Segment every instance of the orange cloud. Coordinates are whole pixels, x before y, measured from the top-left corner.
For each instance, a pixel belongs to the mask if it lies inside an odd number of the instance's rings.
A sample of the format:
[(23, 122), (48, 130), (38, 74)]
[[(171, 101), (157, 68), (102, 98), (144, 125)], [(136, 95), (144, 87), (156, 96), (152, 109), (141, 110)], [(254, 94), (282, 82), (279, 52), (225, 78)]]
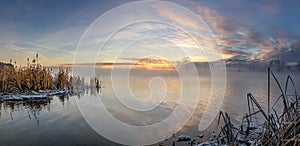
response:
[(175, 70), (175, 69), (174, 65), (170, 62), (166, 60), (158, 58), (144, 58), (139, 60), (134, 64), (134, 68), (144, 68), (148, 70)]
[(287, 48), (287, 45), (283, 39), (279, 38), (277, 38), (277, 40), (281, 48)]
[(197, 30), (198, 29), (203, 29), (197, 22), (197, 20), (192, 19), (192, 17), (183, 12), (178, 12), (175, 10), (174, 10), (171, 8), (164, 5), (156, 5), (154, 8), (160, 15), (165, 17), (173, 21), (174, 22), (184, 26), (188, 26), (192, 28)]
[(204, 19), (216, 32), (216, 33), (221, 34), (231, 34), (233, 33), (228, 30), (224, 28), (226, 28), (225, 23), (226, 25), (224, 16), (220, 14), (216, 11), (206, 7), (198, 6), (197, 7), (198, 12), (200, 16), (200, 17)]

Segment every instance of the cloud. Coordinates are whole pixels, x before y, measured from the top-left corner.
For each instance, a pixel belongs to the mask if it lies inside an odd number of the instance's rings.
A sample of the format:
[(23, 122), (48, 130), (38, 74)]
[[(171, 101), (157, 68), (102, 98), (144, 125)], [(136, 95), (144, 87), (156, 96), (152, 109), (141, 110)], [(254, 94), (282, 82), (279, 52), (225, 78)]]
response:
[(193, 17), (185, 13), (187, 12), (178, 12), (178, 8), (176, 6), (175, 8), (167, 6), (168, 5), (155, 5), (153, 8), (162, 16), (163, 16), (176, 23), (176, 24), (180, 24), (182, 25), (191, 27), (191, 28), (196, 30), (198, 29), (202, 29), (197, 20), (193, 19)]
[[(291, 36), (287, 35), (275, 35), (265, 34), (262, 32), (252, 30), (239, 24), (235, 21), (231, 20), (227, 17), (217, 11), (207, 7), (197, 6), (198, 13), (209, 25), (215, 32), (217, 37), (217, 41), (225, 54), (229, 55), (235, 59), (239, 58), (239, 60), (249, 61), (254, 60), (258, 60), (263, 62), (268, 60), (275, 59), (278, 54), (282, 53), (282, 51), (295, 49), (300, 46), (294, 45), (290, 45), (292, 42), (299, 42), (299, 38), (292, 41), (287, 40), (291, 40)], [(299, 44), (295, 43), (293, 44)]]
[[(188, 8), (194, 11), (196, 15), (191, 16), (186, 12), (179, 12), (176, 8), (165, 5), (153, 5), (146, 7), (144, 11), (132, 17), (138, 17), (147, 16), (163, 18), (168, 22), (170, 26), (148, 22), (144, 23), (137, 23), (120, 30), (117, 36), (113, 37), (111, 41), (111, 48), (107, 47), (101, 54), (104, 59), (111, 57), (118, 51), (118, 47), (123, 47), (137, 38), (141, 36), (155, 35), (165, 40), (169, 41), (169, 44), (157, 45), (150, 42), (147, 45), (145, 42), (143, 47), (130, 50), (128, 57), (136, 57), (135, 54), (151, 54), (151, 51), (160, 51), (168, 54), (172, 50), (164, 48), (171, 48), (175, 46), (179, 48), (184, 48), (189, 54), (202, 58), (206, 55), (199, 55), (198, 50), (207, 55), (212, 54), (212, 59), (231, 58), (247, 61), (254, 60), (264, 62), (276, 58), (282, 54), (290, 54), (290, 52), (298, 53), (299, 45), (299, 37), (293, 36), (284, 29), (278, 29), (272, 28), (270, 32), (262, 31), (258, 27), (251, 28), (244, 25), (248, 20), (233, 19), (219, 5), (213, 6), (203, 2), (187, 1), (182, 3), (187, 4)], [(71, 63), (75, 54), (81, 56), (82, 62), (90, 60), (99, 50), (98, 45), (102, 43), (107, 35), (111, 33), (111, 24), (115, 25), (121, 22), (130, 20), (131, 18), (124, 17), (117, 19), (110, 19), (109, 17), (101, 27), (106, 29), (94, 29), (91, 33), (90, 37), (84, 46), (85, 48), (81, 50), (76, 54), (74, 51), (81, 36), (88, 25), (96, 16), (96, 14), (90, 15), (93, 12), (99, 14), (98, 7), (92, 10), (89, 5), (80, 11), (71, 14), (64, 20), (64, 24), (72, 22), (69, 26), (65, 26), (59, 30), (55, 28), (47, 28), (50, 30), (43, 32), (39, 32), (33, 35), (21, 34), (39, 30), (34, 28), (30, 31), (12, 32), (18, 30), (9, 25), (0, 28), (0, 38), (6, 45), (0, 43), (3, 49), (11, 49), (1, 52), (0, 57), (7, 58), (3, 53), (10, 52), (18, 47), (42, 54), (50, 60), (55, 60), (49, 63)], [(260, 3), (248, 2), (253, 6), (257, 7), (259, 12), (266, 12), (273, 16), (286, 10), (280, 6), (280, 2), (276, 1), (274, 4), (269, 2)], [(174, 24), (179, 28), (188, 28), (190, 33), (195, 37), (199, 44), (195, 44), (191, 38), (176, 28), (168, 29)], [(207, 26), (198, 22), (199, 19), (204, 20), (217, 38), (213, 38), (213, 34), (207, 30)], [(235, 12), (242, 12), (240, 16), (249, 16), (245, 11), (239, 10)], [(235, 4), (233, 7), (238, 7), (242, 3)], [(270, 24), (262, 27), (272, 27)], [(289, 57), (281, 57), (285, 60)], [(29, 38), (22, 38), (27, 35)], [(118, 18), (119, 14), (114, 17)], [(238, 23), (243, 21), (244, 24)], [(162, 35), (169, 34), (169, 36)], [(216, 44), (217, 41), (219, 48)]]

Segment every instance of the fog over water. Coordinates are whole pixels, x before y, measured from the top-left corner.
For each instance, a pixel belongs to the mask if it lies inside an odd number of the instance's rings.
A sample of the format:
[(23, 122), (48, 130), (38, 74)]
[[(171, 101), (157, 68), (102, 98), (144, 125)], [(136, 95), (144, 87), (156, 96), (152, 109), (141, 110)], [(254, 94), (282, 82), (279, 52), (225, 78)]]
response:
[[(110, 72), (106, 70), (97, 69), (95, 73), (101, 78), (103, 88), (98, 90), (95, 88), (90, 88), (86, 90), (79, 95), (71, 95), (58, 97), (54, 97), (51, 100), (13, 103), (11, 102), (1, 102), (0, 115), (0, 141), (14, 145), (103, 145), (103, 143), (111, 145), (118, 145), (97, 134), (85, 121), (81, 115), (76, 102), (85, 102), (91, 100), (100, 99), (104, 104), (104, 108), (108, 111), (117, 119), (130, 125), (141, 126), (150, 125), (161, 121), (169, 116), (178, 104), (181, 93), (181, 83), (180, 76), (172, 71), (149, 71), (141, 69), (131, 70), (129, 78), (129, 83), (120, 84), (115, 87), (112, 86)], [(227, 82), (225, 95), (221, 110), (228, 112), (234, 124), (238, 124), (246, 111), (247, 113), (247, 105), (246, 94), (251, 92), (266, 111), (267, 105), (267, 71), (242, 71), (242, 72), (227, 70)], [(198, 104), (192, 117), (178, 133), (194, 136), (203, 132), (198, 132), (198, 124), (209, 101), (211, 85), (210, 72), (206, 70), (200, 70), (198, 76), (189, 76), (185, 81), (194, 82), (198, 77), (200, 85), (200, 89), (189, 86), (183, 88), (192, 96), (198, 89), (200, 92)], [(122, 104), (116, 97), (116, 93), (116, 89), (118, 96), (125, 96), (130, 103), (131, 98), (137, 98), (143, 100), (148, 99), (146, 105), (154, 105), (159, 102), (158, 106), (153, 110), (142, 112), (131, 109)], [(287, 74), (286, 72), (277, 72), (276, 75), (280, 83), (284, 86), (287, 75), (291, 75), (294, 80), (298, 91), (300, 91), (300, 76), (298, 72), (292, 72)], [(272, 79), (271, 98), (272, 104), (279, 97), (280, 93), (278, 88)], [(128, 96), (126, 88), (129, 84), (132, 93), (135, 97)], [(173, 129), (177, 125), (172, 123), (167, 128)], [(213, 125), (204, 133), (206, 134), (212, 130), (214, 130)], [(113, 77), (122, 81), (122, 75)], [(86, 82), (89, 82), (89, 76), (86, 72)], [(182, 106), (189, 111), (190, 105)], [(176, 118), (182, 118), (183, 115), (176, 115)], [(163, 100), (155, 97), (164, 96)], [(86, 70), (81, 67), (83, 75)], [(139, 138), (146, 138), (141, 135)], [(93, 114), (97, 114), (96, 110)]]

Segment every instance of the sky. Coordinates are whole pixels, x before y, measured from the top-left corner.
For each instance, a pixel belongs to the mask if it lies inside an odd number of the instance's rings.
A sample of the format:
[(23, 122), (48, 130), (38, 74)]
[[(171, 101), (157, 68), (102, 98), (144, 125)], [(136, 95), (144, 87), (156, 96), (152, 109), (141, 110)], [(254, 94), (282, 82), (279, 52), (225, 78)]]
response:
[[(154, 3), (150, 5), (140, 7), (132, 5), (131, 9), (123, 12), (115, 10), (133, 1), (122, 0), (106, 1), (56, 0), (52, 1), (42, 0), (0, 0), (0, 61), (7, 62), (11, 59), (22, 65), (26, 65), (27, 58), (33, 59), (38, 52), (40, 64), (50, 65), (68, 64), (74, 62), (74, 55), (79, 56), (79, 63), (100, 62), (112, 62), (117, 60), (123, 62), (158, 56), (167, 60), (177, 61), (187, 56), (193, 61), (202, 61), (224, 59), (239, 62), (267, 62), (274, 59), (278, 59), (286, 63), (300, 62), (300, 16), (299, 1), (293, 0), (288, 1), (280, 0), (267, 1), (263, 0), (204, 0), (168, 1), (177, 4), (171, 6)], [(132, 24), (121, 29), (113, 35), (102, 50), (102, 54), (98, 55), (100, 46), (113, 31), (113, 27), (125, 22)], [(132, 23), (128, 21), (144, 18), (159, 18), (162, 22), (155, 22)], [(82, 37), (87, 37), (88, 41), (82, 40), (83, 45), (79, 44)], [(191, 36), (201, 43), (197, 44), (192, 41)], [(198, 52), (199, 48), (204, 49), (204, 55)], [(97, 59), (89, 59), (98, 54)], [(82, 46), (78, 52), (77, 46)], [(120, 48), (126, 47), (125, 51)], [(84, 32), (95, 32), (93, 34)], [(95, 42), (95, 47), (91, 45)]]

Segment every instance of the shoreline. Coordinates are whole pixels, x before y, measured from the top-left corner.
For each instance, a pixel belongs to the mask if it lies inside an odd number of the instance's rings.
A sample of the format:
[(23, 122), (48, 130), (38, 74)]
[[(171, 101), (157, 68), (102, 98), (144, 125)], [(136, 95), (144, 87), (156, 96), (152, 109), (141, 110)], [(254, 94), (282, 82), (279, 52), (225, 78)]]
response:
[(74, 94), (80, 93), (80, 91), (78, 90), (67, 90), (64, 89), (60, 90), (41, 90), (37, 92), (38, 91), (30, 91), (22, 93), (16, 93), (0, 92), (0, 101), (16, 102), (20, 101), (37, 100), (43, 100), (52, 99), (54, 95), (55, 96), (60, 96)]

